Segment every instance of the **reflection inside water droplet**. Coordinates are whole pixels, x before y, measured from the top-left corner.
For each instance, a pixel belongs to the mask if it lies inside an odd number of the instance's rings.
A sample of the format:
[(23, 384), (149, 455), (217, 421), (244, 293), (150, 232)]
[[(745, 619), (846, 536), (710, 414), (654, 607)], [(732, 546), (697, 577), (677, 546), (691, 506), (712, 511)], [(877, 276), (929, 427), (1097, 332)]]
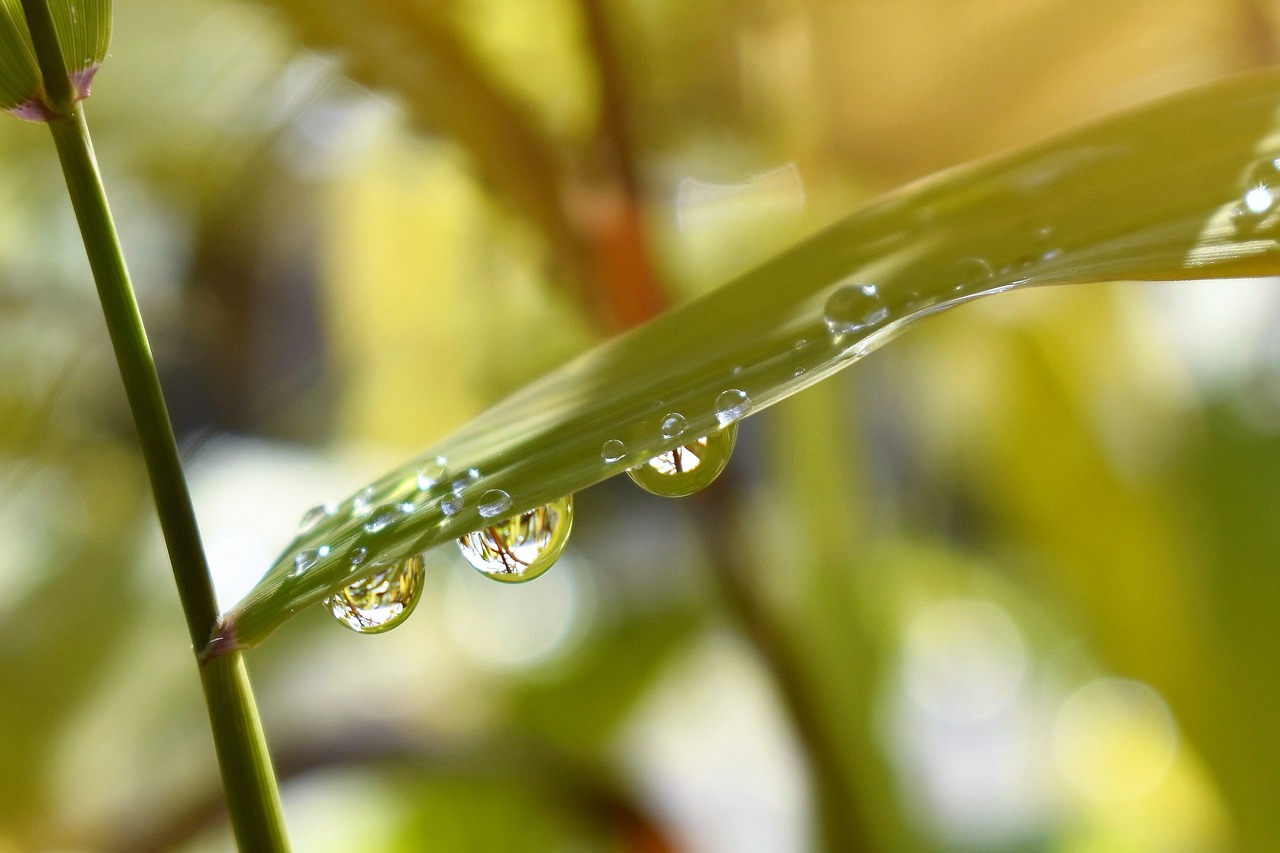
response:
[(461, 552), (470, 564), (487, 577), (509, 583), (525, 582), (544, 574), (561, 554), (572, 526), (573, 497), (566, 497), (527, 512), (502, 520), (458, 539)]
[(889, 312), (874, 284), (849, 284), (837, 288), (828, 298), (824, 308), (824, 320), (832, 334), (842, 335), (873, 327), (882, 323), (888, 318)]
[(682, 497), (698, 491), (710, 484), (727, 465), (736, 441), (737, 423), (731, 423), (722, 430), (687, 444), (659, 454), (640, 466), (627, 470), (631, 479), (647, 491), (665, 497)]
[(423, 557), (418, 555), (395, 564), (347, 586), (323, 602), (338, 621), (354, 631), (371, 634), (385, 632), (401, 624), (416, 607), (422, 591)]
[(482, 496), (478, 508), (478, 512), (482, 517), (491, 518), (502, 514), (510, 510), (512, 506), (512, 499), (508, 493), (500, 489), (493, 489), (486, 491)]

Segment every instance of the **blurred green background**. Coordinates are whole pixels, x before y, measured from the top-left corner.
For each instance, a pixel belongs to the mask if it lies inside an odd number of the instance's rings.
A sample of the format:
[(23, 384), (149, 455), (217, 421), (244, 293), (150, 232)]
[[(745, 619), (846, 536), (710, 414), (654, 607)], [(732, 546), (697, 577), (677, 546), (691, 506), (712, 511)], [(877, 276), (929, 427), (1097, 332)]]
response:
[[(712, 494), (665, 502), (619, 478), (578, 496), (574, 538), (559, 565), (532, 585), (488, 583), (449, 548), (428, 555), (427, 594), (412, 620), (388, 636), (357, 637), (317, 611), (300, 615), (249, 658), (298, 851), (841, 851), (1280, 851), (1280, 399), (1280, 284), (1253, 282), (1079, 287), (999, 296), (933, 318), (853, 369), (743, 423), (735, 460)], [(1280, 4), (1252, 0), (366, 0), (117, 0), (115, 44), (87, 110), (169, 397), (223, 605), (235, 602), (290, 540), (306, 507), (342, 497), (568, 356), (711, 287), (898, 184), (1172, 91), (1280, 60)], [(225, 851), (231, 849), (199, 687), (105, 332), (47, 132), (8, 120), (0, 125), (0, 697), (0, 851)]]

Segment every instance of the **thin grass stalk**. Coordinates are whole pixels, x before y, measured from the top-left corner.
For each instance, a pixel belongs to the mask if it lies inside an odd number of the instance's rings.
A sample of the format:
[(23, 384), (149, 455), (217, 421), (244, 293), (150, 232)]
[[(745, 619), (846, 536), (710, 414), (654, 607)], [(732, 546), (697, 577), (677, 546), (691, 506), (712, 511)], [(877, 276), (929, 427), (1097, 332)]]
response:
[[(73, 101), (47, 0), (23, 0), (23, 6), (44, 80), (45, 94), (58, 116), (48, 122), (83, 239), (138, 436), (193, 648), (198, 651), (208, 640), (220, 615), (175, 437), (155, 365), (96, 162), (82, 105)], [(289, 850), (275, 778), (242, 655), (237, 653), (200, 665), (202, 683), (233, 830), (240, 849), (269, 852)]]

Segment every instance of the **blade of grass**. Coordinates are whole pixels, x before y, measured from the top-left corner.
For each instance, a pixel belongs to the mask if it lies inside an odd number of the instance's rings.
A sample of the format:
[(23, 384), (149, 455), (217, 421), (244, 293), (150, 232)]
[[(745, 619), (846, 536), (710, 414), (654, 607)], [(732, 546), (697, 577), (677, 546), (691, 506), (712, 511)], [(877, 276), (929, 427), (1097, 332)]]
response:
[[(723, 421), (760, 410), (850, 365), (925, 316), (975, 298), (1020, 287), (1102, 281), (1224, 278), (1278, 274), (1280, 157), (1280, 71), (1269, 70), (1169, 98), (1009, 155), (943, 173), (891, 195), (706, 296), (605, 344), (508, 398), (420, 457), (382, 478), (295, 540), (250, 594), (226, 615), (205, 654), (214, 656), (257, 643), (292, 615), (378, 565), (399, 560), (489, 524), (478, 510), (488, 489), (509, 493), (511, 513), (526, 511), (622, 472), (662, 452), (720, 428)], [(417, 466), (438, 455), (447, 457), (452, 481), (474, 467), (476, 475), (460, 482), (461, 507), (455, 510), (449, 482), (420, 490)], [(664, 438), (660, 423), (673, 411), (685, 415), (689, 428), (679, 437)], [(365, 527), (368, 512), (386, 504), (394, 523)], [(824, 314), (834, 296), (846, 321), (833, 332)], [(614, 461), (603, 461), (606, 441), (621, 441), (626, 451)], [(729, 411), (717, 401), (733, 390), (750, 399)]]
[[(96, 162), (82, 105), (75, 100), (47, 0), (22, 0), (50, 106), (59, 113), (47, 123), (54, 140), (91, 267), (137, 432), (193, 647), (200, 648), (218, 619), (216, 600), (178, 450), (158, 376)], [(288, 849), (275, 778), (241, 654), (203, 663), (200, 673), (233, 828), (241, 850), (283, 851)]]

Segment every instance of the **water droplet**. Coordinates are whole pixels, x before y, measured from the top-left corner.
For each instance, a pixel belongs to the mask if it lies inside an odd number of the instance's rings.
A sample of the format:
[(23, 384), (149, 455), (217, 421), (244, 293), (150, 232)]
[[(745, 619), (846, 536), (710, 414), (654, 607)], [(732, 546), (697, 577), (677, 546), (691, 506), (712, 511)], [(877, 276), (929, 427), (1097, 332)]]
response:
[(377, 533), (385, 529), (405, 515), (412, 513), (415, 504), (406, 502), (397, 504), (385, 504), (378, 507), (364, 525), (364, 530), (368, 533)]
[(375, 492), (374, 488), (371, 484), (355, 495), (351, 500), (352, 509), (353, 515), (361, 515), (367, 512), (371, 509)]
[(464, 499), (460, 491), (453, 491), (443, 498), (440, 505), (442, 513), (447, 517), (451, 517), (461, 511), (465, 503)]
[(957, 292), (969, 292), (980, 290), (993, 276), (992, 268), (986, 261), (975, 257), (970, 257), (957, 262), (952, 271), (953, 289)]
[(573, 510), (573, 496), (567, 496), (551, 503), (501, 521), (458, 539), (462, 553), (471, 565), (489, 578), (510, 583), (526, 582), (544, 574), (556, 560), (566, 544), (572, 524)]
[(687, 421), (685, 417), (679, 413), (669, 413), (663, 419), (660, 430), (663, 437), (669, 439), (676, 438), (683, 434), (687, 428)]
[(1266, 187), (1257, 186), (1250, 189), (1244, 194), (1244, 207), (1253, 214), (1263, 214), (1271, 209), (1275, 201), (1272, 191)]
[(805, 372), (805, 367), (796, 367), (793, 374), (796, 378), (802, 376)]
[(352, 566), (357, 566), (363, 563), (367, 559), (368, 551), (366, 547), (358, 547), (351, 553), (350, 561)]
[(351, 584), (325, 600), (325, 604), (340, 623), (357, 632), (370, 634), (385, 632), (401, 624), (412, 612), (421, 596), (423, 569), (423, 557), (419, 555), (407, 559)]
[(838, 288), (829, 297), (824, 308), (824, 319), (831, 332), (837, 336), (876, 326), (888, 319), (889, 313), (874, 284), (849, 284)]
[(419, 467), (417, 474), (417, 483), (420, 490), (426, 491), (444, 482), (448, 476), (446, 456), (436, 456), (422, 463)]
[(750, 409), (751, 403), (750, 399), (746, 393), (739, 389), (728, 389), (718, 396), (716, 402), (716, 416), (721, 427), (734, 422), (745, 416)]
[(601, 450), (602, 459), (607, 463), (613, 463), (622, 459), (625, 454), (625, 444), (620, 440), (616, 439), (612, 439), (605, 442)]
[(465, 473), (454, 481), (450, 490), (456, 493), (460, 493), (472, 484), (476, 480), (480, 477), (480, 471), (473, 467), (468, 469)]
[(319, 558), (323, 558), (328, 556), (332, 550), (328, 544), (320, 546), (317, 550), (317, 554)]
[(736, 441), (737, 423), (731, 423), (719, 431), (687, 444), (659, 454), (641, 465), (627, 471), (632, 480), (647, 491), (664, 497), (680, 497), (695, 493), (710, 484), (727, 465)]
[(492, 489), (485, 492), (481, 497), (478, 509), (479, 514), (483, 517), (490, 518), (497, 516), (510, 510), (512, 506), (512, 499), (508, 493), (499, 489)]
[(302, 517), (300, 523), (300, 533), (306, 533), (313, 529), (325, 518), (334, 516), (338, 509), (338, 505), (334, 503), (331, 502), (313, 507), (306, 512)]
[(807, 347), (808, 343), (807, 339), (801, 338), (795, 343), (794, 348), (797, 351), (802, 351)]
[(323, 556), (327, 556), (328, 550), (326, 547), (322, 555), (318, 549), (309, 549), (302, 551), (295, 555), (294, 562), (294, 568), (291, 574), (296, 577), (306, 571), (316, 564), (319, 558)]

